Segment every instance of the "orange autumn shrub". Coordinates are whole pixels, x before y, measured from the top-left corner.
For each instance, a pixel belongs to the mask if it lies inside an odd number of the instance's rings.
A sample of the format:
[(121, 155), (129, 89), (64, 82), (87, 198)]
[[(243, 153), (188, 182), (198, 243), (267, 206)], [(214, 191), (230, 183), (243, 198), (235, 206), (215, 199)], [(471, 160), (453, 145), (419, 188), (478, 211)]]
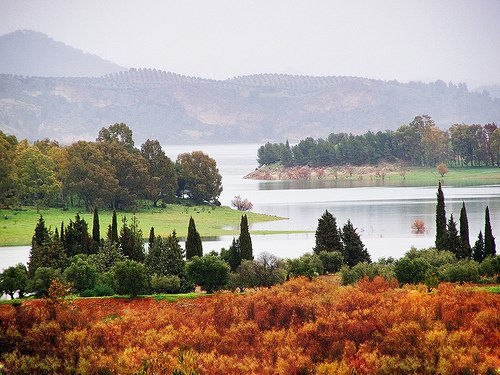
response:
[(378, 276), (373, 280), (364, 279), (354, 286), (340, 286), (336, 277), (326, 276), (311, 281), (298, 277), (282, 285), (245, 294), (221, 293), (215, 295), (171, 303), (150, 298), (127, 299), (109, 298), (76, 299), (73, 303), (58, 306), (56, 314), (50, 313), (51, 304), (44, 300), (28, 301), (19, 306), (0, 305), (0, 367), (6, 374), (44, 373), (67, 374), (73, 373), (90, 374), (108, 373), (115, 374), (195, 374), (359, 374), (492, 374), (500, 368), (500, 296), (464, 286), (443, 283), (430, 294), (425, 287), (399, 288), (396, 284)]

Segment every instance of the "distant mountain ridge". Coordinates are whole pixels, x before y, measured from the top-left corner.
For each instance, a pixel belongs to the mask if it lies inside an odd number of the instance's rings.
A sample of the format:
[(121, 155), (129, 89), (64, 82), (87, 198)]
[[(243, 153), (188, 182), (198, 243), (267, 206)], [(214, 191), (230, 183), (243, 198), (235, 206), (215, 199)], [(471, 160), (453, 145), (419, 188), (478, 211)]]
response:
[(226, 80), (213, 80), (186, 76), (153, 69), (131, 69), (99, 77), (73, 78), (29, 77), (0, 74), (0, 129), (30, 139), (47, 137), (65, 142), (81, 139), (94, 139), (101, 127), (117, 122), (125, 122), (131, 126), (138, 142), (152, 137), (164, 143), (210, 143), (280, 141), (288, 138), (291, 142), (309, 136), (324, 137), (333, 132), (351, 132), (356, 133), (392, 129), (409, 122), (418, 114), (429, 114), (442, 128), (457, 123), (475, 123), (500, 122), (500, 99), (491, 98), (488, 94), (471, 92), (464, 84), (455, 85), (437, 81), (433, 83), (385, 81), (351, 77), (317, 77), (276, 74), (262, 74), (238, 77)]
[(447, 84), (441, 80), (433, 83), (386, 81), (355, 77), (335, 76), (322, 77), (280, 74), (257, 74), (217, 80), (186, 76), (154, 69), (133, 69), (129, 70), (51, 39), (44, 34), (30, 31), (18, 31), (0, 37), (0, 74), (0, 85), (0, 130), (31, 140), (46, 137), (68, 143), (76, 139), (94, 139), (101, 127), (117, 122), (125, 122), (131, 126), (138, 142), (152, 137), (164, 143), (211, 143), (298, 140), (308, 136), (324, 137), (333, 132), (348, 132), (359, 133), (397, 128), (420, 114), (430, 114), (442, 128), (457, 123), (475, 123), (500, 122), (500, 99), (493, 98), (485, 91), (471, 93), (464, 84)]
[(0, 72), (28, 76), (61, 77), (99, 76), (124, 70), (126, 68), (105, 60), (95, 55), (89, 54), (60, 42), (53, 40), (45, 34), (29, 30), (19, 30), (0, 37)]

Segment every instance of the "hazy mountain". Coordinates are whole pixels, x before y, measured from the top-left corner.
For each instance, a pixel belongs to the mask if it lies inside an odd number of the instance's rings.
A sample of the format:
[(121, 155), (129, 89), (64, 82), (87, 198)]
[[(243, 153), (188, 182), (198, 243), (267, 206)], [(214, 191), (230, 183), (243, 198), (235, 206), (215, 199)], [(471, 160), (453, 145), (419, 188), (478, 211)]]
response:
[(79, 138), (94, 139), (101, 127), (117, 122), (125, 122), (131, 126), (138, 142), (154, 137), (164, 143), (197, 142), (261, 142), (265, 140), (295, 140), (309, 136), (325, 136), (334, 131), (360, 133), (370, 130), (394, 129), (404, 123), (409, 123), (417, 114), (430, 114), (440, 127), (447, 127), (455, 123), (475, 123), (500, 122), (500, 99), (494, 99), (485, 93), (470, 92), (464, 84), (454, 85), (439, 81), (427, 84), (418, 82), (404, 83), (349, 77), (319, 77), (266, 74), (246, 76), (220, 81), (190, 77), (149, 69), (131, 70), (97, 78), (49, 78), (0, 75), (0, 129), (30, 139), (48, 137), (66, 142)]
[(500, 85), (484, 85), (486, 86), (481, 86), (474, 89), (473, 91), (476, 92), (481, 93), (485, 90), (486, 91), (491, 95), (489, 96), (496, 98), (500, 98)]
[(0, 36), (0, 73), (8, 73), (29, 76), (62, 77), (96, 77), (124, 70), (125, 68), (94, 55), (86, 53), (60, 42), (55, 41), (43, 33), (23, 30)]

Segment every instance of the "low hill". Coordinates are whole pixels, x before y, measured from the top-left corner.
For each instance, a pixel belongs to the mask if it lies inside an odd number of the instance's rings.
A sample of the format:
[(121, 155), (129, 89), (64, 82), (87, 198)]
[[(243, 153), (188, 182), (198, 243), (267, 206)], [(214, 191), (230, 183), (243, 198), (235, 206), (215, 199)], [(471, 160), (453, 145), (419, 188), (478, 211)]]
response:
[(66, 77), (91, 76), (99, 76), (124, 70), (125, 68), (105, 60), (95, 55), (89, 54), (60, 42), (55, 41), (45, 34), (38, 32), (26, 30), (21, 30), (0, 36), (0, 72), (27, 76)]
[(101, 127), (117, 122), (125, 122), (133, 129), (137, 140), (142, 141), (148, 138), (156, 138), (165, 143), (209, 142), (260, 142), (268, 140), (297, 140), (308, 136), (323, 137), (332, 132), (348, 132), (359, 133), (396, 128), (411, 121), (415, 115), (428, 114), (443, 128), (460, 122), (473, 123), (500, 122), (500, 99), (493, 99), (489, 94), (472, 92), (463, 84), (455, 85), (437, 81), (433, 83), (385, 81), (353, 77), (317, 77), (276, 74), (264, 74), (245, 76), (222, 81), (183, 76), (154, 69), (132, 69), (96, 78), (25, 77), (10, 75), (0, 75), (0, 129), (30, 139), (49, 137), (65, 142), (83, 138), (93, 139)]

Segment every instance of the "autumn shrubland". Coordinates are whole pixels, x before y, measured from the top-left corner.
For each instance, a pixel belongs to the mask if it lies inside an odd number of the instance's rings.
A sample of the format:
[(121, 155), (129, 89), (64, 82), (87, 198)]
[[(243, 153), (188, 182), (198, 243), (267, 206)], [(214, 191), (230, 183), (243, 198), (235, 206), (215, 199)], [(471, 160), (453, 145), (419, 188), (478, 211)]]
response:
[(16, 305), (0, 305), (0, 336), (1, 368), (9, 374), (34, 373), (64, 373), (221, 374), (435, 374), (496, 373), (500, 367), (499, 327), (500, 295), (466, 285), (443, 283), (429, 293), (425, 285), (399, 286), (395, 280), (391, 282), (377, 276), (372, 281), (364, 279), (352, 286), (341, 286), (336, 276), (323, 276), (310, 281), (304, 278), (295, 278), (281, 285), (245, 293), (220, 293), (210, 296), (172, 302), (150, 298), (123, 299), (111, 298), (84, 298), (68, 303), (59, 298), (27, 301)]

